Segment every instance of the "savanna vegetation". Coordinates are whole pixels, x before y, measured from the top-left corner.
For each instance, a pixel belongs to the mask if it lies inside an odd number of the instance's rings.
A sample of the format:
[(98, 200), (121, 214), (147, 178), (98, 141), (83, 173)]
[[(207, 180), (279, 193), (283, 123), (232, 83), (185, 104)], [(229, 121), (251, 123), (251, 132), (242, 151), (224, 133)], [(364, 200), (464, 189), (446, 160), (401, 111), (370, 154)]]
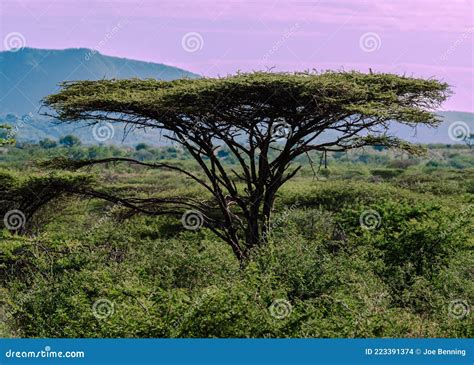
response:
[[(139, 144), (134, 149), (111, 146), (83, 146), (71, 136), (33, 144), (3, 145), (0, 156), (0, 213), (5, 219), (0, 239), (1, 329), (3, 336), (50, 337), (470, 337), (474, 334), (470, 306), (474, 297), (473, 244), (474, 153), (467, 145), (412, 146), (385, 133), (392, 119), (412, 125), (438, 123), (432, 111), (448, 94), (447, 86), (437, 82), (383, 75), (339, 74), (277, 76), (265, 75), (241, 76), (220, 81), (195, 80), (168, 82), (82, 82), (65, 85), (62, 91), (46, 100), (62, 121), (118, 122), (166, 129), (175, 145), (162, 147)], [(311, 139), (314, 133), (334, 132), (323, 139)]]

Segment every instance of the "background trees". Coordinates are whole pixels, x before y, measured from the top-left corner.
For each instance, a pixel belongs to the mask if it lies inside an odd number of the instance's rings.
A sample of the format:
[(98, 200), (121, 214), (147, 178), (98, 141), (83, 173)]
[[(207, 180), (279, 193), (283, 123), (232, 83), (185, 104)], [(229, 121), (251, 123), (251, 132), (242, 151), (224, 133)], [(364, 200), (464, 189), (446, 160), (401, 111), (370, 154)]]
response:
[[(244, 261), (251, 249), (265, 241), (274, 202), (279, 188), (297, 174), (300, 167), (293, 164), (294, 159), (313, 151), (321, 152), (322, 160), (330, 152), (342, 152), (370, 145), (399, 148), (410, 153), (419, 153), (420, 149), (387, 134), (388, 127), (394, 120), (414, 127), (419, 124), (438, 125), (438, 117), (432, 113), (449, 95), (448, 85), (435, 80), (425, 80), (386, 74), (364, 74), (356, 72), (326, 72), (287, 74), (265, 73), (241, 74), (224, 78), (168, 81), (146, 80), (111, 80), (66, 82), (59, 93), (45, 98), (45, 105), (55, 110), (54, 116), (63, 122), (120, 123), (129, 131), (138, 128), (158, 128), (163, 130), (166, 138), (185, 149), (199, 164), (201, 171), (195, 172), (170, 163), (145, 163), (127, 158), (114, 158), (80, 161), (55, 161), (63, 167), (75, 168), (98, 163), (123, 162), (179, 171), (207, 190), (213, 199), (200, 199), (178, 196), (165, 199), (125, 199), (98, 192), (89, 192), (95, 196), (122, 204), (135, 211), (156, 215), (169, 214), (179, 216), (190, 209), (203, 224), (228, 243), (239, 260)], [(221, 161), (229, 153), (238, 163), (239, 169), (230, 169)]]
[(46, 149), (55, 148), (57, 145), (56, 141), (53, 140), (48, 138), (46, 138), (40, 141), (39, 140), (39, 144), (42, 148)]
[(33, 216), (47, 205), (53, 202), (57, 202), (66, 196), (70, 195), (92, 183), (92, 179), (88, 176), (80, 174), (73, 174), (65, 172), (40, 175), (31, 173), (25, 176), (11, 171), (0, 169), (0, 214), (3, 218), (2, 224), (11, 232), (23, 233), (29, 231), (34, 224)]
[(82, 145), (80, 140), (77, 136), (71, 135), (67, 135), (63, 137), (59, 140), (59, 142), (60, 144), (66, 147), (70, 147)]

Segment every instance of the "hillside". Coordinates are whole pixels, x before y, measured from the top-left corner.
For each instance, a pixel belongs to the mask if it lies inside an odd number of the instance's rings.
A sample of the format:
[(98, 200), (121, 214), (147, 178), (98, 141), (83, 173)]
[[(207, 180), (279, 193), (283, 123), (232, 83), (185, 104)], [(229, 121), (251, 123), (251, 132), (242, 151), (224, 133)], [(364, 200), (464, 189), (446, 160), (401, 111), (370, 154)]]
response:
[(0, 85), (0, 92), (3, 96), (0, 106), (0, 113), (11, 113), (22, 114), (35, 113), (39, 106), (40, 100), (45, 96), (56, 91), (58, 83), (68, 80), (96, 80), (106, 78), (115, 78), (122, 79), (135, 77), (140, 78), (154, 78), (166, 80), (171, 80), (186, 77), (194, 78), (198, 76), (181, 69), (161, 64), (133, 60), (102, 55), (96, 51), (94, 55), (92, 50), (83, 48), (59, 50), (50, 50), (25, 48), (17, 52), (10, 52), (6, 51), (0, 52), (0, 66), (2, 81)]
[[(67, 126), (53, 126), (50, 120), (42, 117), (38, 114), (42, 98), (58, 90), (58, 83), (69, 80), (92, 80), (116, 78), (120, 79), (131, 78), (153, 78), (165, 80), (170, 80), (187, 77), (192, 79), (199, 76), (178, 68), (161, 64), (108, 56), (83, 48), (59, 50), (52, 50), (25, 48), (17, 52), (4, 51), (0, 53), (0, 112), (0, 120), (15, 125), (20, 125), (17, 135), (17, 140), (28, 141), (36, 141), (47, 137), (55, 139), (67, 133), (73, 133), (81, 137), (84, 142), (94, 143), (90, 129), (86, 129)], [(133, 135), (126, 141), (132, 143), (136, 140), (156, 140), (156, 134), (145, 136)], [(122, 139), (122, 134), (117, 132), (113, 142), (120, 143)]]

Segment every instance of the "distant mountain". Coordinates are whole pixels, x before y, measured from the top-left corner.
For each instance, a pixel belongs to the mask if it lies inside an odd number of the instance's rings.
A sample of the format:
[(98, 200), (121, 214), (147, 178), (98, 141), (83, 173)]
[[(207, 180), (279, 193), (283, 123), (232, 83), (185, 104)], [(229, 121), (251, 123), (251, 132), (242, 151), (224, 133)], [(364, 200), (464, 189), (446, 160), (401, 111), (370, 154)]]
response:
[(390, 130), (391, 134), (395, 135), (409, 142), (426, 144), (433, 143), (454, 144), (459, 143), (464, 143), (455, 138), (458, 133), (465, 135), (468, 133), (474, 133), (474, 113), (453, 111), (438, 112), (443, 121), (437, 128), (424, 126), (420, 126), (415, 129), (408, 126), (397, 123), (392, 124)]
[[(86, 142), (94, 142), (90, 129), (65, 125), (53, 126), (50, 120), (46, 119), (38, 114), (42, 98), (57, 91), (59, 82), (71, 80), (96, 80), (100, 79), (151, 78), (166, 80), (172, 80), (182, 78), (196, 78), (200, 76), (172, 66), (103, 55), (90, 49), (83, 48), (59, 50), (52, 50), (24, 48), (16, 52), (6, 51), (0, 52), (0, 121), (6, 121), (10, 124), (18, 124), (17, 139), (25, 141), (35, 141), (47, 137), (56, 139), (60, 136), (72, 132), (80, 137)], [(127, 138), (129, 144), (137, 140), (156, 139), (154, 133), (145, 135), (139, 132), (139, 136), (135, 134)], [(114, 143), (121, 142), (122, 133), (115, 133)]]
[[(184, 70), (166, 65), (107, 56), (85, 48), (58, 50), (49, 50), (25, 48), (17, 52), (4, 51), (0, 53), (0, 121), (17, 127), (16, 140), (34, 142), (46, 138), (56, 139), (70, 133), (79, 136), (84, 143), (97, 144), (97, 140), (93, 137), (92, 128), (73, 125), (56, 125), (38, 114), (41, 98), (57, 91), (59, 82), (70, 80), (91, 80), (115, 78), (121, 79), (137, 77), (170, 80), (181, 78), (196, 78), (200, 76)], [(419, 127), (415, 130), (403, 125), (395, 124), (391, 129), (392, 134), (409, 141), (419, 143), (457, 143), (450, 138), (449, 127), (456, 122), (462, 122), (461, 127), (467, 126), (471, 133), (474, 133), (474, 113), (460, 112), (439, 112), (444, 121), (438, 128)], [(146, 132), (136, 131), (128, 134), (123, 143), (131, 145), (141, 142), (152, 144), (163, 144), (167, 142), (166, 138), (162, 138), (160, 131), (150, 130)], [(114, 137), (105, 143), (121, 143), (124, 135), (121, 130), (115, 127)]]
[(181, 69), (165, 65), (114, 57), (106, 56), (92, 50), (83, 48), (60, 50), (51, 50), (24, 48), (16, 52), (4, 51), (0, 53), (0, 95), (2, 95), (0, 106), (0, 113), (12, 113), (25, 114), (37, 112), (40, 100), (47, 95), (53, 93), (58, 90), (58, 83), (68, 80), (92, 80), (116, 78), (121, 79), (137, 77), (138, 78), (153, 78), (165, 80), (170, 80), (187, 77), (192, 78), (199, 76)]

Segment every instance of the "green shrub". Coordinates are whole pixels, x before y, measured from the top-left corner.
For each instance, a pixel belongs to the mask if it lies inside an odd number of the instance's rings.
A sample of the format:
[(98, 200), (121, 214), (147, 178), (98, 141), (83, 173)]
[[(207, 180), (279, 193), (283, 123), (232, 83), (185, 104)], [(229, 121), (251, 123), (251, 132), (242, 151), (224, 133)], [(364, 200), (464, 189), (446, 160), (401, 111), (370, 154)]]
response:
[[(118, 220), (120, 214), (111, 205), (99, 201), (69, 200), (57, 215), (55, 205), (46, 205), (47, 211), (36, 214), (55, 217), (45, 222), (35, 236), (21, 236), (0, 230), (0, 313), (5, 313), (5, 322), (0, 324), (0, 335), (24, 337), (473, 337), (472, 315), (454, 317), (449, 307), (457, 301), (470, 305), (474, 297), (472, 277), (474, 237), (473, 233), (472, 196), (469, 190), (473, 175), (471, 170), (406, 170), (402, 175), (380, 183), (367, 183), (367, 169), (355, 179), (343, 180), (344, 168), (331, 168), (331, 174), (325, 182), (302, 177), (285, 185), (278, 197), (268, 236), (268, 245), (263, 245), (254, 251), (246, 267), (241, 268), (226, 245), (208, 230), (186, 231), (176, 218), (134, 216), (124, 221)], [(140, 169), (120, 166), (103, 170), (107, 188), (128, 195), (152, 195), (183, 194), (203, 198), (203, 190), (190, 188), (189, 182), (171, 173), (144, 172)], [(56, 176), (4, 172), (0, 173), (0, 187), (6, 191), (16, 191), (20, 197), (31, 186), (42, 187), (45, 182), (76, 178), (68, 174)], [(360, 218), (364, 211), (377, 211), (381, 220), (373, 230), (361, 227)], [(94, 311), (100, 303), (104, 309), (113, 308), (109, 315), (99, 316)]]
[(394, 169), (396, 168), (394, 168), (390, 169), (386, 168), (384, 169), (375, 169), (371, 170), (372, 175), (380, 177), (384, 179), (389, 179), (393, 178), (402, 174), (404, 170), (401, 168)]

